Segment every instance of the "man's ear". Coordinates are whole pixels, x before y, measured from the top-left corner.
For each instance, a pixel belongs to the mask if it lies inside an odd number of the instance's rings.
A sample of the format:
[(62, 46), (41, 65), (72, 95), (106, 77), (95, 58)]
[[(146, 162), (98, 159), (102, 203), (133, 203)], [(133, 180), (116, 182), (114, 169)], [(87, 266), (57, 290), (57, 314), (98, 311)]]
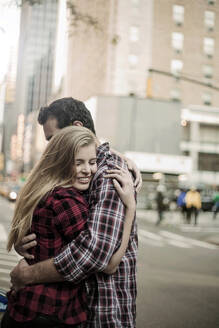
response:
[(75, 120), (72, 124), (74, 126), (83, 126), (83, 123), (80, 121)]

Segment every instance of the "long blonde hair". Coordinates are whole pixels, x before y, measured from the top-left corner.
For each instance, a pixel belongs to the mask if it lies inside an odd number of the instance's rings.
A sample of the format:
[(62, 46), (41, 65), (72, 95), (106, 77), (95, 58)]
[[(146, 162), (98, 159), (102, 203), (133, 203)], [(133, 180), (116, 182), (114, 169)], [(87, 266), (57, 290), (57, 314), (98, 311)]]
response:
[(17, 245), (31, 228), (33, 213), (37, 205), (41, 199), (56, 187), (60, 186), (67, 187), (73, 186), (72, 185), (75, 173), (73, 169), (73, 166), (75, 162), (75, 155), (81, 147), (96, 143), (96, 136), (89, 130), (87, 128), (75, 126), (71, 126), (60, 130), (51, 140), (48, 144), (39, 161), (34, 167), (29, 176), (26, 183), (20, 192), (16, 203), (15, 210), (8, 239), (7, 250), (10, 251), (13, 245)]

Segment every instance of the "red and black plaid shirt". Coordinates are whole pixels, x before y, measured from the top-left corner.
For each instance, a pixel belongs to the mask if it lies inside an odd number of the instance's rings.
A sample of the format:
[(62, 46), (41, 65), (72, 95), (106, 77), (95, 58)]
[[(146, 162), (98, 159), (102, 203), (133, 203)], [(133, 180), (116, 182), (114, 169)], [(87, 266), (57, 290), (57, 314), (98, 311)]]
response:
[(94, 177), (89, 190), (89, 217), (87, 223), (88, 229), (81, 232), (79, 236), (59, 255), (56, 257), (54, 262), (58, 271), (64, 276), (67, 281), (77, 282), (85, 280), (87, 290), (89, 313), (88, 320), (83, 326), (87, 328), (134, 328), (136, 325), (136, 267), (137, 245), (137, 233), (136, 224), (133, 225), (129, 243), (127, 250), (116, 272), (112, 275), (107, 275), (102, 272), (106, 267), (115, 251), (121, 243), (124, 219), (124, 206), (115, 189), (111, 180), (103, 177), (106, 169), (115, 168), (115, 165), (126, 166), (120, 157), (110, 153), (108, 143), (98, 146), (97, 155), (98, 170)]
[[(34, 255), (35, 259), (27, 262), (31, 264), (54, 257), (59, 253), (61, 249), (78, 236), (79, 232), (86, 228), (85, 225), (88, 215), (88, 206), (82, 194), (74, 188), (64, 188), (60, 187), (55, 189), (47, 198), (39, 203), (34, 212), (31, 230), (31, 233), (35, 233), (37, 237), (37, 246), (31, 249), (31, 253)], [(87, 319), (87, 301), (84, 283), (77, 284), (66, 282), (31, 285), (29, 285), (19, 291), (14, 295), (8, 292), (8, 310), (11, 317), (15, 320), (22, 322), (32, 320), (38, 314), (56, 315), (63, 323), (70, 325), (81, 323)]]

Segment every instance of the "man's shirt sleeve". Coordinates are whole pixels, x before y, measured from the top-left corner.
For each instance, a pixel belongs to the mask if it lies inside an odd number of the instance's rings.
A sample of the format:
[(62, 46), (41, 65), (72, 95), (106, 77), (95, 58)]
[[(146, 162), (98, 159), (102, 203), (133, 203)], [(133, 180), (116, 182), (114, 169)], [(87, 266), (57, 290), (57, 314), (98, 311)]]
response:
[(89, 218), (87, 224), (87, 229), (81, 232), (79, 236), (68, 245), (65, 250), (54, 259), (54, 263), (58, 272), (64, 276), (67, 281), (78, 282), (86, 278), (93, 273), (104, 270), (113, 254), (121, 241), (124, 216), (124, 206), (115, 190), (111, 180), (100, 175), (96, 180), (92, 189), (90, 197), (90, 205)]

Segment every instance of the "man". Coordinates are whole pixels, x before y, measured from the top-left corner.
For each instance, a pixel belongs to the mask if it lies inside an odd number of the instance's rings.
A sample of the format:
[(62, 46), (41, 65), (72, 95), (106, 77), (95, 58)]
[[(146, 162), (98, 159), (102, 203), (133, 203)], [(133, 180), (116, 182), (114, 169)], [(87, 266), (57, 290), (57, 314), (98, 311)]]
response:
[[(119, 246), (121, 240), (124, 217), (124, 207), (116, 192), (110, 179), (104, 179), (103, 175), (107, 169), (115, 168), (116, 165), (125, 166), (124, 160), (116, 154), (110, 152), (108, 143), (98, 146), (97, 155), (98, 170), (91, 184), (89, 194), (89, 208), (90, 216), (87, 222), (87, 230), (83, 232), (55, 258), (29, 266), (23, 259), (11, 273), (12, 283), (17, 290), (26, 284), (32, 284), (66, 280), (76, 283), (84, 279), (85, 281), (88, 298), (89, 318), (84, 327), (102, 327), (106, 328), (135, 327), (136, 311), (136, 266), (137, 236), (136, 225), (134, 224), (130, 239), (129, 245), (116, 273), (112, 275), (107, 275), (102, 272), (107, 265), (112, 255)], [(45, 136), (48, 141), (59, 129), (69, 125), (82, 125), (95, 132), (93, 122), (90, 114), (83, 103), (72, 98), (63, 98), (54, 102), (47, 107), (40, 109), (38, 120), (43, 126)], [(28, 236), (23, 239), (24, 245), (17, 248), (20, 254), (28, 256), (27, 249), (35, 245), (34, 236)], [(26, 244), (27, 240), (31, 243)]]

